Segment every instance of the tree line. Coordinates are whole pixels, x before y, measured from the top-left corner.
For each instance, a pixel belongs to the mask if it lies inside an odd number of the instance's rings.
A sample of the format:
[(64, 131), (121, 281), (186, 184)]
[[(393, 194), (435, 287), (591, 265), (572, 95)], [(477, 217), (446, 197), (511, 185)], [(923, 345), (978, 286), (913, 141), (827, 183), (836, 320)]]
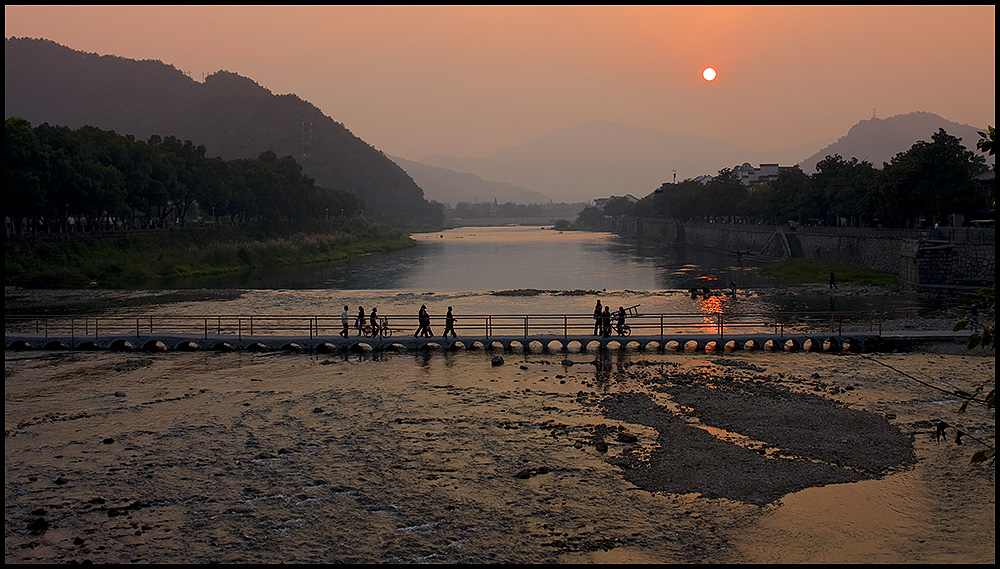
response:
[(195, 217), (232, 223), (251, 222), (303, 221), (336, 217), (352, 217), (363, 213), (363, 201), (352, 192), (320, 187), (302, 172), (302, 167), (292, 156), (279, 157), (272, 151), (264, 151), (255, 159), (224, 160), (207, 156), (205, 147), (170, 136), (153, 135), (146, 141), (89, 126), (76, 129), (44, 123), (33, 128), (25, 119), (14, 117), (5, 120), (5, 188), (4, 211), (9, 231), (59, 231), (71, 228), (161, 228), (190, 223)]
[(651, 195), (633, 204), (624, 198), (610, 198), (602, 210), (592, 207), (580, 212), (578, 224), (596, 226), (602, 216), (636, 216), (669, 217), (681, 220), (717, 220), (778, 225), (791, 222), (841, 226), (911, 228), (938, 222), (947, 226), (952, 214), (974, 215), (988, 208), (987, 197), (976, 177), (988, 171), (984, 157), (964, 147), (959, 139), (940, 129), (931, 136), (931, 142), (919, 141), (878, 169), (866, 161), (833, 155), (818, 163), (814, 174), (808, 175), (797, 168), (783, 169), (775, 179), (747, 187), (732, 169), (723, 169), (708, 183), (692, 180), (663, 184)]

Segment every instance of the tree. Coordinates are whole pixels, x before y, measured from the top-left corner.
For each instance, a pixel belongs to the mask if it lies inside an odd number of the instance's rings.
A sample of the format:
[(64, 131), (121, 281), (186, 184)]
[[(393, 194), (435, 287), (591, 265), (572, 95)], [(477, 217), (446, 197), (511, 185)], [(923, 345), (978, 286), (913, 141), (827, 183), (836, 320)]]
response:
[(578, 214), (577, 225), (588, 227), (599, 227), (603, 218), (603, 212), (598, 208), (594, 206), (587, 206)]
[(627, 198), (614, 196), (608, 199), (603, 208), (604, 215), (612, 217), (631, 215), (633, 214), (633, 203), (628, 200)]
[[(992, 325), (978, 322), (977, 315), (970, 312), (964, 314), (954, 327), (955, 332), (972, 327), (972, 333), (967, 342), (967, 351), (979, 348), (990, 350), (995, 353), (995, 331)], [(970, 403), (975, 402), (985, 404), (989, 410), (995, 410), (995, 385), (982, 399), (978, 399), (985, 391), (986, 383), (984, 382), (971, 392), (957, 390), (956, 394), (965, 400), (959, 409), (958, 414), (964, 413)], [(995, 282), (992, 286), (980, 290), (977, 294), (976, 305), (995, 312)], [(980, 132), (981, 140), (977, 142), (977, 148), (982, 152), (994, 156), (995, 128), (990, 126), (987, 133)], [(974, 453), (971, 461), (975, 463), (988, 462), (995, 465), (995, 445), (991, 445), (985, 450)]]
[(985, 159), (964, 147), (959, 138), (949, 135), (942, 127), (932, 137), (932, 142), (921, 141), (914, 144), (908, 151), (898, 154), (883, 169), (879, 178), (878, 189), (880, 200), (878, 204), (880, 213), (904, 225), (916, 225), (920, 216), (930, 219), (946, 220), (951, 213), (963, 213), (973, 208), (981, 202), (978, 186), (974, 180), (975, 176), (986, 171)]
[(20, 220), (27, 218), (34, 218), (41, 214), (41, 207), (45, 202), (45, 191), (42, 186), (41, 174), (48, 171), (46, 152), (28, 122), (23, 119), (12, 117), (5, 120), (5, 180), (4, 203), (5, 215), (9, 217), (14, 224), (14, 230), (19, 232), (21, 225)]
[(833, 156), (828, 156), (817, 164), (817, 171), (812, 177), (814, 188), (821, 196), (826, 205), (826, 216), (834, 221), (833, 225), (838, 225), (837, 218), (844, 218), (855, 222), (864, 219), (870, 219), (872, 214), (872, 206), (869, 195), (873, 189), (877, 171), (871, 163), (853, 158), (849, 161), (842, 158), (838, 153)]
[(980, 151), (992, 156), (994, 155), (995, 131), (995, 127), (991, 125), (988, 128), (988, 132), (984, 132), (980, 131), (979, 134), (981, 138), (977, 143), (977, 147)]
[(731, 168), (724, 168), (717, 173), (719, 174), (705, 185), (706, 199), (702, 202), (706, 208), (705, 214), (712, 217), (724, 216), (731, 217), (740, 215), (740, 205), (747, 196), (748, 188), (742, 182), (737, 174)]

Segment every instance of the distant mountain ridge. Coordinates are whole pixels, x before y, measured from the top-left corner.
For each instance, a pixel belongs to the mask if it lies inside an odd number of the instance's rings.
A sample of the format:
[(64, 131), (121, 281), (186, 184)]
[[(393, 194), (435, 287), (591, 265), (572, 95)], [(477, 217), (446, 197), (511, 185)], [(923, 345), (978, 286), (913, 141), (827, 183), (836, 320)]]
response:
[(918, 141), (931, 142), (931, 136), (941, 127), (951, 135), (961, 139), (964, 146), (976, 152), (976, 144), (979, 139), (978, 131), (985, 131), (985, 127), (974, 127), (953, 122), (933, 113), (921, 111), (898, 115), (884, 119), (875, 118), (862, 120), (850, 129), (847, 134), (800, 163), (800, 168), (807, 174), (813, 173), (818, 162), (829, 156), (837, 154), (846, 159), (856, 158), (860, 161), (867, 161), (877, 168), (881, 168), (899, 153), (907, 151)]
[(311, 104), (294, 95), (275, 95), (250, 79), (227, 71), (216, 72), (200, 84), (172, 66), (153, 60), (136, 61), (116, 56), (83, 53), (44, 39), (11, 38), (5, 41), (5, 117), (18, 116), (35, 125), (45, 122), (76, 128), (89, 125), (146, 140), (150, 135), (173, 136), (205, 146), (209, 154), (227, 159), (255, 158), (265, 149), (294, 157), (319, 186), (351, 191), (364, 198), (367, 216), (392, 222), (437, 224), (444, 220), (440, 206), (427, 202), (420, 187), (394, 162)]

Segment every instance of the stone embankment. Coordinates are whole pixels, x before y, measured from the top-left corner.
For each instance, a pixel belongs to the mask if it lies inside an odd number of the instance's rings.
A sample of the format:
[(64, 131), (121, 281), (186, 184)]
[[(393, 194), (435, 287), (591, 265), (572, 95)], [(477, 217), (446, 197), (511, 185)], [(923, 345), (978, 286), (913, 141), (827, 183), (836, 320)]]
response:
[(612, 231), (624, 236), (655, 240), (676, 245), (699, 247), (728, 252), (739, 251), (776, 258), (807, 258), (895, 274), (903, 285), (911, 289), (923, 289), (970, 286), (984, 286), (995, 281), (995, 231), (991, 229), (969, 228), (946, 228), (938, 230), (907, 230), (794, 226), (788, 225), (776, 226), (697, 222), (681, 222), (671, 219), (642, 218), (612, 219)]

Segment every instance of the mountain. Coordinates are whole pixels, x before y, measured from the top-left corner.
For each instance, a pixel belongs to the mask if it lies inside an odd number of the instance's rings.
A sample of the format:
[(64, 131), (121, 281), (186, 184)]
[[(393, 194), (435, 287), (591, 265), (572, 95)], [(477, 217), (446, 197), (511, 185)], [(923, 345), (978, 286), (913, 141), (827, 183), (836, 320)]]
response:
[(667, 181), (672, 181), (675, 169), (680, 180), (704, 174), (714, 174), (723, 168), (730, 168), (749, 162), (756, 164), (777, 162), (783, 165), (791, 165), (821, 145), (770, 153), (764, 153), (714, 140), (610, 122), (586, 122), (571, 128), (555, 129), (536, 139), (515, 147), (504, 149), (484, 158), (464, 158), (433, 155), (421, 159), (420, 163), (474, 174), (484, 179), (502, 181), (543, 193), (556, 201), (576, 202), (614, 195), (632, 194), (639, 197), (645, 196)]
[(5, 117), (22, 117), (34, 125), (46, 122), (75, 129), (87, 125), (147, 140), (151, 135), (174, 136), (206, 147), (208, 154), (226, 159), (255, 158), (264, 150), (294, 157), (319, 186), (351, 191), (364, 198), (367, 216), (395, 223), (439, 224), (444, 218), (440, 207), (425, 200), (421, 188), (393, 161), (308, 102), (293, 94), (275, 95), (252, 80), (227, 71), (219, 71), (198, 83), (171, 65), (151, 60), (136, 61), (116, 56), (79, 52), (46, 39), (8, 38), (5, 44)]
[(422, 188), (427, 198), (453, 207), (460, 202), (480, 203), (489, 202), (527, 204), (542, 204), (551, 201), (546, 195), (525, 188), (502, 182), (496, 182), (485, 180), (473, 174), (458, 172), (445, 168), (432, 166), (396, 157), (389, 157), (394, 161)]
[(931, 142), (931, 137), (939, 128), (943, 128), (947, 133), (961, 139), (964, 146), (977, 153), (976, 142), (980, 139), (978, 132), (985, 127), (978, 128), (949, 121), (935, 114), (927, 112), (912, 112), (883, 119), (875, 118), (861, 121), (850, 129), (847, 134), (800, 163), (800, 168), (807, 174), (815, 173), (816, 164), (828, 156), (837, 154), (846, 159), (856, 158), (860, 161), (868, 161), (878, 169), (898, 154), (907, 151), (918, 141)]

